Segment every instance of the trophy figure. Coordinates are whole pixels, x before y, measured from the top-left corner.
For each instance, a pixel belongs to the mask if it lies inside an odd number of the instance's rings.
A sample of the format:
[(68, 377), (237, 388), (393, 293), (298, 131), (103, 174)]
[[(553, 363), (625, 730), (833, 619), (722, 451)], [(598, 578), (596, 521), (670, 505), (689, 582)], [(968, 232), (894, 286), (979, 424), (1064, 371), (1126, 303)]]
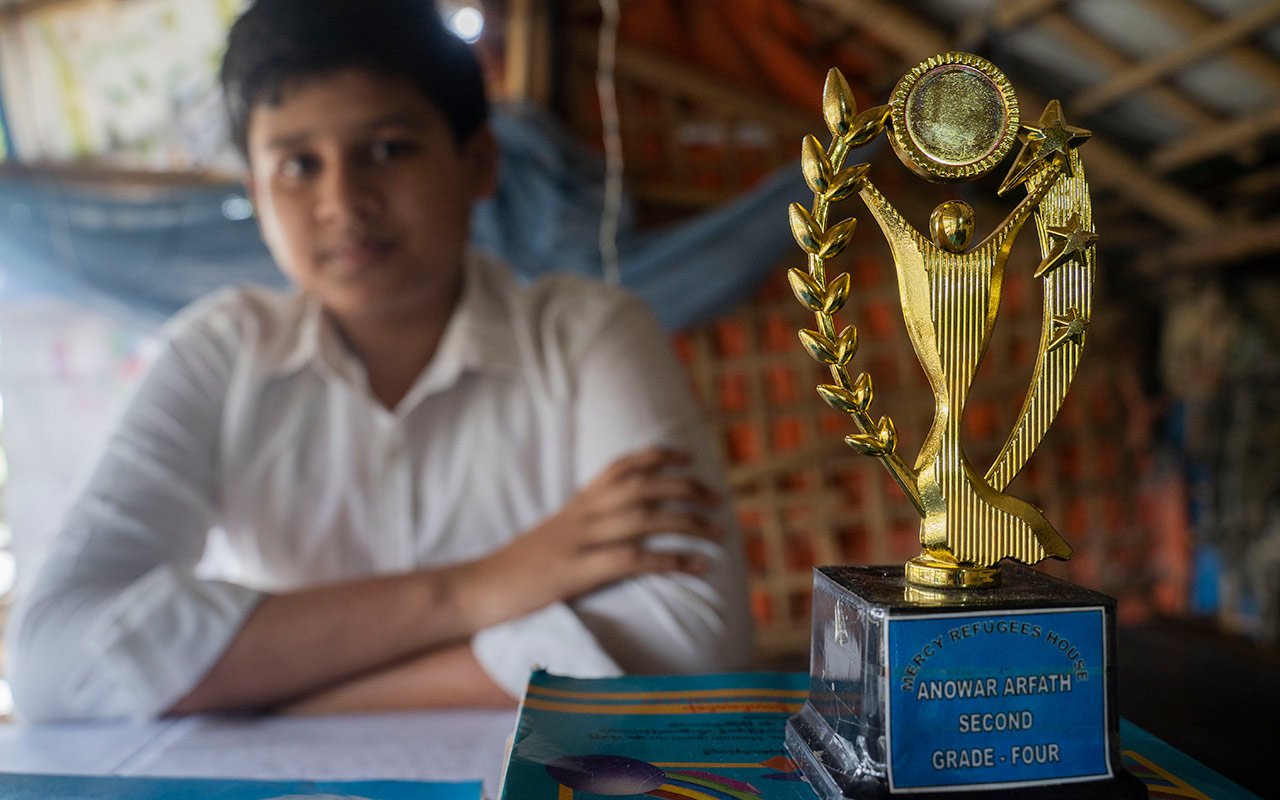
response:
[[(1072, 550), (1037, 507), (1005, 491), (1057, 416), (1078, 366), (1091, 313), (1096, 239), (1079, 147), (1091, 133), (1066, 123), (1060, 104), (1052, 100), (1034, 124), (1021, 124), (1016, 96), (1004, 74), (988, 61), (964, 52), (929, 57), (901, 78), (888, 104), (857, 113), (848, 84), (836, 69), (828, 74), (822, 110), (833, 139), (827, 148), (811, 135), (802, 143), (802, 169), (815, 198), (811, 209), (792, 203), (789, 221), (809, 267), (788, 272), (794, 293), (815, 315), (817, 326), (799, 333), (811, 356), (829, 366), (834, 383), (817, 386), (823, 401), (850, 416), (857, 430), (845, 439), (852, 448), (880, 460), (921, 515), (921, 553), (902, 567), (822, 567), (815, 572), (811, 697), (787, 727), (787, 747), (824, 799), (912, 795), (951, 798), (980, 789), (1007, 797), (1146, 797), (1145, 788), (1120, 767), (1114, 694), (1114, 599), (1003, 561), (1032, 565), (1048, 558), (1068, 559)], [(856, 326), (837, 327), (835, 317), (850, 296), (849, 276), (827, 280), (824, 263), (847, 247), (856, 219), (827, 224), (832, 205), (857, 194), (878, 224), (892, 253), (907, 332), (933, 393), (936, 413), (912, 466), (899, 456), (896, 426), (888, 416), (872, 419), (872, 376), (848, 371), (858, 343)], [(1012, 245), (1033, 220), (1043, 257), (1034, 273), (1044, 289), (1044, 315), (1039, 349), (1027, 397), (1000, 452), (984, 472), (964, 454), (960, 429), (966, 400), (993, 331)], [(963, 201), (946, 201), (933, 210), (927, 235), (913, 227), (874, 185), (867, 164), (845, 165), (850, 153), (887, 133), (899, 158), (911, 171), (933, 182), (969, 181), (995, 169), (1021, 138), (1022, 145), (997, 194), (1022, 188), (1026, 195), (992, 232), (974, 245), (975, 211)]]

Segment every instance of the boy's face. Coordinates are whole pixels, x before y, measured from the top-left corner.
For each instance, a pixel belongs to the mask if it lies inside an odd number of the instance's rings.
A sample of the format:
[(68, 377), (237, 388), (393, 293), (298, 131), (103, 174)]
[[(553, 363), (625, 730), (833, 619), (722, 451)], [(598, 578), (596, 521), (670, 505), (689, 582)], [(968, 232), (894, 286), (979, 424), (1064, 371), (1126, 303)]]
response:
[(459, 146), (441, 113), (408, 82), (360, 69), (345, 69), (286, 86), (278, 105), (259, 104), (252, 110), (248, 130), (249, 185), (264, 239), (278, 264), (301, 290), (318, 298), (339, 320), (421, 313), (447, 313), (455, 299), (466, 246), (472, 203), (494, 190), (496, 149), (487, 128)]

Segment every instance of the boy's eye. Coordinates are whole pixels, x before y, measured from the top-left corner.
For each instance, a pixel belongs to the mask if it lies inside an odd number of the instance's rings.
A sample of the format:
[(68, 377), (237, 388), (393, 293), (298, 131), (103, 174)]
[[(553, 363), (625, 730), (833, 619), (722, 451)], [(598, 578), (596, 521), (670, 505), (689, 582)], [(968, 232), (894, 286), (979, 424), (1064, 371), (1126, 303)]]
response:
[(373, 143), (371, 150), (372, 159), (376, 162), (390, 161), (410, 155), (416, 151), (416, 144), (403, 140), (382, 140)]
[(279, 172), (282, 177), (292, 180), (303, 179), (315, 174), (318, 169), (319, 163), (315, 157), (307, 154), (298, 154), (287, 157), (280, 162)]

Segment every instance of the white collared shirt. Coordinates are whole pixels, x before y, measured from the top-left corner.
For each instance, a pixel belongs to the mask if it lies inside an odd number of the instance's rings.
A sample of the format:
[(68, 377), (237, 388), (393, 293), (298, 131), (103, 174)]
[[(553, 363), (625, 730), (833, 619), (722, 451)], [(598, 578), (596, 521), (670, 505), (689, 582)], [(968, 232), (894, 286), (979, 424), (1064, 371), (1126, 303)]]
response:
[[(20, 598), (8, 652), (17, 708), (27, 718), (154, 716), (189, 691), (218, 658), (262, 594), (461, 561), (492, 552), (561, 508), (575, 492), (621, 455), (662, 443), (693, 451), (695, 473), (715, 486), (722, 482), (684, 373), (671, 354), (666, 335), (639, 300), (585, 280), (555, 276), (524, 287), (496, 260), (471, 255), (461, 298), (432, 361), (393, 412), (372, 398), (361, 363), (347, 351), (317, 304), (296, 293), (237, 288), (194, 305), (169, 324), (165, 345), (71, 508), (41, 570)], [(735, 533), (723, 546), (694, 542), (714, 563), (707, 576), (647, 575), (482, 631), (471, 640), (474, 653), (491, 678), (517, 697), (533, 664), (580, 677), (639, 672), (711, 671), (742, 666), (750, 647), (743, 562)]]

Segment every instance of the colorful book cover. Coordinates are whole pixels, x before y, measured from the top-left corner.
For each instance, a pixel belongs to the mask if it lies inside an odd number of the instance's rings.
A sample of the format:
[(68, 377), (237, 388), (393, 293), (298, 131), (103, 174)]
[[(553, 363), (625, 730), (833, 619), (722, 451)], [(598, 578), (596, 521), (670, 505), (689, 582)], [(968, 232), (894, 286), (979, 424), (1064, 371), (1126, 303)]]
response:
[[(689, 676), (641, 676), (601, 679), (571, 679), (538, 671), (532, 674), (521, 711), (503, 783), (502, 800), (602, 800), (624, 796), (670, 800), (814, 800), (815, 796), (782, 748), (786, 719), (800, 709), (807, 695), (809, 677), (804, 673), (759, 673)], [(1121, 733), (1126, 767), (1149, 786), (1151, 800), (1261, 800), (1136, 727), (1122, 723)]]
[(797, 673), (767, 673), (690, 676), (632, 677), (590, 680), (563, 678), (540, 671), (533, 673), (522, 707), (504, 783), (503, 800), (590, 800), (627, 794), (674, 800), (812, 800), (814, 796), (782, 750), (783, 724), (800, 709), (807, 695), (808, 675)]
[(193, 800), (482, 800), (481, 782), (451, 783), (429, 783), (410, 781), (323, 781), (254, 781), (248, 780), (11, 774), (2, 774), (0, 778), (0, 800), (47, 800), (54, 797), (63, 800), (156, 800), (178, 798)]
[(1263, 800), (1137, 726), (1121, 720), (1120, 732), (1125, 767), (1148, 786), (1150, 800)]

